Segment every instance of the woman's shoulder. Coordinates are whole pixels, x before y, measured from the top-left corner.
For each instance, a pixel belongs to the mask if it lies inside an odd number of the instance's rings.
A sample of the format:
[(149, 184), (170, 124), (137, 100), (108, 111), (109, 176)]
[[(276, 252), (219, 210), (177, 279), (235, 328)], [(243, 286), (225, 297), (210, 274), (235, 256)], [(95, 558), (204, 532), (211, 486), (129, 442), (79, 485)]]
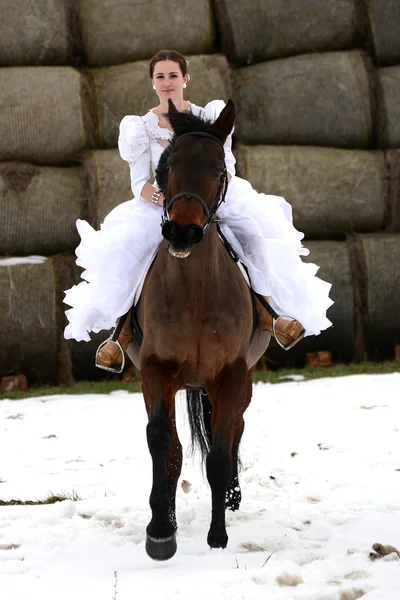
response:
[(225, 101), (220, 99), (216, 99), (209, 102), (203, 107), (198, 106), (190, 102), (192, 112), (197, 115), (209, 120), (215, 120), (219, 115), (222, 110), (225, 106)]
[(129, 128), (136, 129), (140, 129), (145, 127), (145, 116), (133, 115), (125, 115), (122, 119), (120, 123), (120, 129)]
[(147, 133), (144, 117), (136, 115), (126, 115), (120, 122), (118, 145), (121, 156), (123, 159), (133, 162), (149, 147), (149, 137)]

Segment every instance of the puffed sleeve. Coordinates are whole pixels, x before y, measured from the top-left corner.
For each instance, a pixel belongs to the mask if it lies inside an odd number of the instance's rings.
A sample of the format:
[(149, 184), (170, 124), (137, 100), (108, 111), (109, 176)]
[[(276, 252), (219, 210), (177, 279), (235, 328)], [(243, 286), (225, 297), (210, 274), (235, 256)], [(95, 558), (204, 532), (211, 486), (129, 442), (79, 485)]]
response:
[(135, 198), (140, 198), (142, 189), (145, 183), (147, 183), (150, 177), (150, 142), (142, 118), (134, 115), (124, 116), (120, 124), (120, 129), (118, 145), (121, 158), (129, 163), (130, 171), (131, 187)]
[[(212, 121), (213, 122), (216, 120), (226, 104), (223, 100), (213, 100), (207, 104), (204, 108), (204, 118)], [(236, 161), (234, 156), (232, 152), (232, 136), (234, 128), (227, 138), (224, 145), (225, 155), (225, 159), (227, 170), (233, 177), (235, 174), (235, 165)]]

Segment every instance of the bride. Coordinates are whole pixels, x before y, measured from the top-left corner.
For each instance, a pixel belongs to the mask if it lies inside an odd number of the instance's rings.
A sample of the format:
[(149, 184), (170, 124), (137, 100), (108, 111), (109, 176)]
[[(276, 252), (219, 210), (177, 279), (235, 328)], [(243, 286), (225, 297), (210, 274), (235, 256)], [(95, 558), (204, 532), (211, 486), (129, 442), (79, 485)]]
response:
[[(81, 283), (66, 291), (64, 302), (71, 307), (66, 312), (69, 323), (65, 330), (65, 338), (90, 341), (89, 332), (111, 329), (121, 316), (126, 314), (137, 299), (139, 285), (162, 240), (160, 223), (164, 198), (151, 179), (151, 170), (154, 174), (160, 157), (173, 137), (173, 131), (165, 115), (168, 111), (168, 102), (170, 98), (179, 111), (190, 111), (195, 115), (214, 122), (226, 104), (221, 100), (212, 100), (204, 108), (184, 99), (184, 92), (190, 79), (187, 60), (178, 52), (173, 50), (161, 50), (152, 58), (149, 68), (150, 79), (159, 102), (143, 116), (130, 115), (123, 118), (120, 125), (119, 148), (121, 157), (129, 163), (131, 183), (134, 199), (121, 204), (110, 212), (97, 232), (83, 219), (76, 222), (81, 241), (76, 251), (78, 265), (84, 269)], [(218, 210), (221, 230), (247, 268), (253, 289), (264, 297), (278, 314), (285, 315), (274, 320), (265, 309), (260, 314), (260, 327), (273, 333), (280, 346), (288, 349), (307, 335), (317, 335), (331, 325), (325, 313), (333, 301), (328, 297), (331, 285), (315, 276), (318, 268), (315, 264), (302, 262), (300, 256), (310, 253), (300, 243), (304, 236), (293, 227), (291, 206), (281, 197), (259, 193), (247, 181), (236, 176), (231, 133), (224, 146), (229, 183), (225, 201)], [(102, 368), (120, 373), (123, 362), (122, 354), (132, 339), (130, 319), (126, 319), (120, 331), (117, 344), (110, 340), (100, 346), (96, 354), (96, 365)]]

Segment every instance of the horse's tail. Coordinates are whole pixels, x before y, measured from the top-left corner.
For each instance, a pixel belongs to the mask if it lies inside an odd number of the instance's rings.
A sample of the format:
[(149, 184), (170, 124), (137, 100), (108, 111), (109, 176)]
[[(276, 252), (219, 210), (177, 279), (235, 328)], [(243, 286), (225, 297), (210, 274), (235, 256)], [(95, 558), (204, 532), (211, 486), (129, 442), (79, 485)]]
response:
[(195, 389), (193, 390), (187, 390), (186, 394), (187, 400), (187, 406), (191, 436), (192, 451), (194, 451), (196, 443), (200, 451), (203, 462), (203, 464), (211, 448), (212, 440), (212, 431), (211, 424), (212, 406), (209, 400), (207, 392), (203, 389)]

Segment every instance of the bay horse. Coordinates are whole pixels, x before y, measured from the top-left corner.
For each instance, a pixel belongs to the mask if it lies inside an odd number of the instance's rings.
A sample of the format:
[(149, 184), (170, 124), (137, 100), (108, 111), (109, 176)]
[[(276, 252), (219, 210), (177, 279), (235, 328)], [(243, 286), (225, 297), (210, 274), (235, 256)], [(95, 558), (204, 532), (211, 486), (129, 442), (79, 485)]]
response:
[(230, 99), (214, 124), (189, 113), (180, 113), (169, 99), (168, 117), (175, 135), (161, 157), (156, 174), (157, 183), (165, 198), (162, 231), (164, 239), (145, 281), (139, 302), (135, 310), (135, 323), (140, 326), (143, 337), (141, 346), (135, 341), (128, 347), (128, 355), (141, 372), (143, 394), (148, 416), (147, 439), (153, 465), (153, 482), (150, 498), (152, 517), (146, 529), (146, 552), (154, 560), (167, 560), (174, 555), (177, 547), (175, 501), (177, 484), (182, 465), (182, 447), (177, 434), (175, 415), (175, 394), (182, 389), (187, 389), (187, 402), (192, 439), (200, 445), (212, 494), (212, 516), (207, 541), (211, 548), (225, 548), (228, 540), (225, 524), (225, 508), (238, 509), (241, 498), (238, 476), (238, 450), (244, 427), (243, 415), (251, 400), (252, 390), (251, 368), (266, 350), (271, 336), (254, 325), (254, 308), (250, 289), (234, 260), (224, 246), (218, 233), (216, 215), (219, 205), (224, 199), (228, 183), (223, 144), (233, 127), (235, 119), (235, 105)]

